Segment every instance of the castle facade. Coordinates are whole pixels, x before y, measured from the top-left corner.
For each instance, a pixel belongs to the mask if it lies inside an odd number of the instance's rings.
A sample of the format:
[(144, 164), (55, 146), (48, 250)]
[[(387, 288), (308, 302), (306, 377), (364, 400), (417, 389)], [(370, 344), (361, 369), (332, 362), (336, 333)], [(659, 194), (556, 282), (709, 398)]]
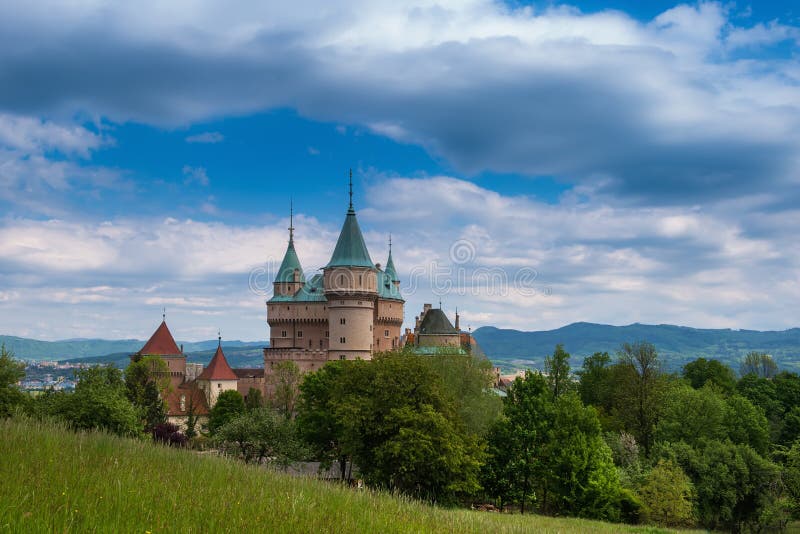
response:
[(330, 360), (371, 359), (373, 354), (400, 347), (402, 326), (404, 315), (404, 300), (400, 293), (400, 281), (393, 261), (390, 243), (387, 261), (384, 268), (373, 262), (365, 243), (353, 206), (351, 184), (350, 203), (339, 237), (329, 262), (322, 268), (322, 272), (307, 278), (302, 268), (294, 246), (294, 228), (290, 222), (288, 247), (274, 281), (273, 297), (267, 301), (267, 320), (270, 330), (270, 346), (264, 349), (264, 371), (267, 376), (277, 362), (292, 361), (304, 372), (317, 370)]

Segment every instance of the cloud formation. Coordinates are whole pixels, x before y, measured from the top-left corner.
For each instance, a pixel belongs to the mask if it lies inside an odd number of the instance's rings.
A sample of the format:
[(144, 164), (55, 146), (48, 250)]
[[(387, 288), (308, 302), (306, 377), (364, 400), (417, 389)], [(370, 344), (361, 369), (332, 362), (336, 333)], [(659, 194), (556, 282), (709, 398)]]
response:
[(223, 8), (211, 2), (193, 3), (192, 9), (155, 2), (98, 6), (95, 2), (49, 3), (5, 2), (0, 12), (0, 106), (15, 113), (73, 115), (77, 110), (114, 121), (134, 120), (163, 125), (184, 124), (211, 117), (290, 106), (311, 118), (364, 126), (399, 141), (419, 144), (468, 175), (486, 171), (554, 176), (622, 201), (645, 204), (701, 203), (771, 190), (788, 191), (798, 183), (799, 70), (790, 58), (751, 55), (754, 49), (785, 42), (797, 47), (798, 28), (775, 22), (747, 27), (729, 8), (715, 2), (677, 6), (644, 23), (619, 12), (582, 13), (573, 7), (515, 8), (487, 0), (397, 3), (354, 0), (343, 5), (312, 1), (292, 4), (239, 2)]

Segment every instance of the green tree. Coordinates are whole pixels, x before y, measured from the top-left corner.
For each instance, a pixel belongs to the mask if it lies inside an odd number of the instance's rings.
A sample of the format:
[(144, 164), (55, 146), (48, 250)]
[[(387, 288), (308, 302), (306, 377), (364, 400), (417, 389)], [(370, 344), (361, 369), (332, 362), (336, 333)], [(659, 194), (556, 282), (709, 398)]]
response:
[(248, 391), (245, 401), (246, 407), (248, 411), (256, 410), (264, 407), (264, 401), (263, 396), (261, 390), (253, 387), (250, 387)]
[(337, 407), (343, 396), (340, 386), (342, 373), (349, 364), (344, 361), (331, 361), (315, 372), (307, 373), (300, 387), (301, 394), (298, 403), (296, 421), (299, 434), (310, 447), (314, 456), (322, 462), (323, 466), (328, 467), (334, 462), (338, 463), (341, 480), (345, 480), (348, 454), (342, 444), (343, 428), (337, 417)]
[(503, 417), (496, 423), (489, 435), (488, 444), (489, 457), (482, 474), (487, 491), (495, 491), (492, 496), (519, 503), (523, 514), (529, 499), (534, 499), (540, 513), (574, 515), (617, 521), (622, 518), (621, 502), (623, 495), (617, 471), (613, 463), (611, 451), (603, 440), (599, 421), (595, 410), (582, 404), (575, 392), (565, 393), (555, 398), (548, 382), (541, 374), (527, 372), (524, 378), (517, 378), (508, 391), (504, 403)]
[(160, 424), (166, 422), (167, 411), (165, 401), (166, 397), (169, 393), (170, 387), (168, 368), (165, 362), (159, 356), (144, 356), (136, 355), (126, 369), (124, 374), (127, 397), (139, 410), (143, 428), (147, 433)]
[(272, 392), (271, 403), (275, 410), (276, 410), (287, 418), (292, 416), (294, 412), (296, 403), (299, 393), (299, 387), (302, 378), (302, 374), (296, 363), (292, 361), (282, 361), (273, 366), (270, 373), (267, 378), (267, 383), (271, 388)]
[(607, 414), (611, 412), (614, 392), (614, 373), (611, 364), (611, 358), (607, 352), (598, 352), (584, 359), (582, 368), (576, 372), (579, 378), (578, 390), (582, 401), (585, 405), (590, 405)]
[(209, 420), (208, 425), (209, 431), (212, 435), (235, 416), (245, 412), (245, 407), (243, 399), (240, 393), (235, 390), (226, 390), (219, 394), (215, 404), (209, 414)]
[(0, 346), (0, 417), (7, 417), (11, 415), (16, 407), (24, 404), (27, 397), (16, 384), (25, 377), (25, 367), (23, 363), (15, 360), (13, 352), (6, 349), (5, 343)]
[(694, 389), (700, 389), (708, 383), (712, 383), (722, 391), (727, 394), (732, 393), (736, 387), (736, 377), (734, 371), (728, 366), (715, 359), (708, 360), (702, 357), (688, 363), (683, 367), (682, 376), (687, 380)]
[(554, 397), (558, 397), (565, 392), (571, 389), (569, 355), (563, 348), (563, 344), (558, 344), (555, 348), (553, 355), (545, 357), (544, 363), (545, 373), (547, 376), (548, 383)]
[(620, 422), (624, 429), (632, 433), (641, 445), (646, 456), (649, 456), (653, 441), (653, 437), (660, 412), (663, 394), (668, 384), (667, 378), (662, 371), (655, 346), (646, 342), (624, 343), (618, 355), (617, 372), (617, 391), (615, 399), (615, 416)]
[(671, 461), (661, 459), (647, 476), (639, 492), (643, 505), (643, 510), (648, 521), (665, 526), (690, 526), (693, 521), (693, 486), (689, 478), (678, 465)]
[(671, 388), (662, 396), (663, 402), (661, 410), (661, 416), (656, 429), (656, 437), (659, 441), (670, 442), (676, 442), (683, 441), (693, 446), (704, 440), (714, 439), (718, 440), (726, 438), (725, 419), (727, 406), (724, 399), (711, 387), (707, 386), (697, 391), (690, 386), (681, 384)]
[(281, 467), (285, 467), (303, 458), (305, 451), (298, 436), (294, 421), (286, 418), (267, 408), (258, 408), (234, 415), (228, 422), (218, 428), (214, 438), (220, 449), (225, 452), (235, 450), (236, 454), (246, 462), (263, 463), (267, 462)]
[(113, 367), (91, 367), (76, 371), (77, 384), (73, 393), (55, 393), (41, 400), (39, 413), (66, 419), (74, 429), (103, 429), (116, 434), (126, 436), (142, 435), (142, 430), (139, 411), (128, 399), (125, 384), (120, 370)]
[(772, 378), (777, 374), (778, 368), (771, 355), (761, 352), (752, 351), (747, 354), (741, 363), (740, 372), (742, 377), (752, 374), (762, 378)]

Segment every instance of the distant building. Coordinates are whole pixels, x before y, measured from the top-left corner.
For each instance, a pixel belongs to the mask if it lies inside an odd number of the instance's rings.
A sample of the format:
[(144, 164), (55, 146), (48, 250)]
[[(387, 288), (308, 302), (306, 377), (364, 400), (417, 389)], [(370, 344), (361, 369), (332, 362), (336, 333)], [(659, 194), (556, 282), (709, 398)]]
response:
[(432, 353), (442, 350), (461, 352), (483, 357), (485, 355), (470, 332), (465, 332), (460, 329), (460, 316), (456, 310), (455, 317), (455, 324), (453, 324), (441, 308), (433, 308), (431, 304), (425, 303), (421, 314), (415, 317), (415, 326), (413, 330), (407, 328), (403, 340), (403, 346), (414, 348), (417, 352)]

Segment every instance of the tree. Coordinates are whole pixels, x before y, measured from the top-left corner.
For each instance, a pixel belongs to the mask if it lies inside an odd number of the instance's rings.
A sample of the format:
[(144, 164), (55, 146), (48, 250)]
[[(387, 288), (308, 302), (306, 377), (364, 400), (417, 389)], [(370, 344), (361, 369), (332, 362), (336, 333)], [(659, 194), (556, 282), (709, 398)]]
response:
[(687, 380), (694, 389), (699, 389), (708, 383), (712, 383), (725, 393), (728, 394), (732, 393), (736, 387), (736, 377), (733, 370), (728, 366), (715, 359), (708, 360), (702, 357), (688, 363), (683, 367), (682, 376)]
[(244, 412), (245, 408), (244, 402), (240, 393), (235, 390), (226, 390), (219, 394), (215, 404), (209, 414), (209, 420), (208, 424), (209, 432), (213, 435), (220, 428), (235, 416)]
[(17, 383), (25, 377), (25, 367), (23, 363), (15, 360), (13, 352), (6, 349), (5, 343), (0, 346), (0, 417), (9, 417), (13, 412), (15, 407), (23, 404), (26, 400), (26, 396), (19, 388)]
[(777, 373), (777, 365), (768, 353), (752, 351), (747, 354), (741, 364), (740, 371), (742, 377), (752, 374), (762, 378), (773, 378)]
[(341, 375), (349, 364), (344, 361), (331, 361), (317, 371), (306, 375), (301, 385), (296, 419), (298, 431), (303, 440), (309, 444), (315, 457), (321, 460), (323, 466), (328, 467), (334, 462), (338, 463), (341, 480), (345, 480), (348, 454), (342, 444), (343, 428), (337, 417), (337, 406), (343, 394), (339, 389)]
[(267, 378), (267, 382), (272, 388), (272, 396), (271, 401), (272, 405), (276, 410), (287, 418), (292, 416), (295, 409), (295, 405), (299, 392), (299, 386), (302, 378), (302, 374), (296, 363), (292, 361), (284, 361), (276, 363)]
[(113, 367), (91, 367), (75, 371), (77, 381), (74, 393), (55, 392), (36, 400), (35, 413), (63, 418), (75, 429), (103, 429), (116, 434), (126, 436), (137, 436), (142, 434), (139, 412), (127, 397), (125, 384), (120, 370)]
[(649, 456), (653, 441), (653, 436), (661, 406), (661, 397), (667, 385), (666, 378), (662, 371), (655, 346), (646, 342), (624, 343), (618, 355), (619, 360), (617, 366), (619, 370), (617, 396), (615, 400), (615, 415), (621, 422), (625, 430), (630, 431), (641, 445), (646, 456)]
[(677, 464), (670, 460), (661, 459), (647, 476), (639, 492), (642, 499), (644, 513), (648, 521), (665, 526), (688, 526), (692, 524), (693, 518), (693, 487), (690, 479)]
[(598, 352), (584, 359), (583, 366), (577, 373), (579, 380), (578, 389), (582, 402), (586, 405), (590, 405), (607, 414), (611, 412), (614, 389), (613, 381), (614, 374), (611, 368), (611, 358), (607, 352)]
[(159, 356), (146, 356), (136, 355), (125, 370), (125, 382), (127, 397), (139, 410), (143, 428), (148, 433), (157, 426), (166, 422), (167, 409), (165, 404), (165, 400), (170, 388), (168, 368), (165, 362)]
[(248, 411), (250, 411), (262, 408), (264, 404), (263, 396), (261, 390), (253, 387), (252, 386), (249, 390), (245, 400), (246, 407)]
[(555, 398), (571, 388), (570, 376), (569, 354), (563, 348), (563, 344), (557, 344), (552, 356), (545, 357), (544, 366), (550, 388)]
[(584, 407), (574, 392), (562, 394), (555, 398), (548, 382), (541, 374), (527, 372), (524, 378), (517, 378), (507, 393), (504, 403), (503, 416), (494, 426), (488, 440), (489, 457), (482, 474), (487, 491), (495, 490), (494, 496), (520, 503), (523, 514), (529, 498), (534, 498), (540, 513), (574, 515), (617, 521), (622, 518), (621, 502), (624, 498), (617, 471), (613, 463), (611, 451), (603, 440), (597, 414), (592, 407)]
[(234, 416), (217, 430), (215, 437), (215, 441), (222, 451), (229, 452), (234, 449), (237, 455), (245, 461), (258, 463), (269, 462), (281, 467), (285, 467), (303, 458), (305, 451), (297, 434), (295, 422), (286, 418), (267, 408), (258, 408), (242, 412)]

